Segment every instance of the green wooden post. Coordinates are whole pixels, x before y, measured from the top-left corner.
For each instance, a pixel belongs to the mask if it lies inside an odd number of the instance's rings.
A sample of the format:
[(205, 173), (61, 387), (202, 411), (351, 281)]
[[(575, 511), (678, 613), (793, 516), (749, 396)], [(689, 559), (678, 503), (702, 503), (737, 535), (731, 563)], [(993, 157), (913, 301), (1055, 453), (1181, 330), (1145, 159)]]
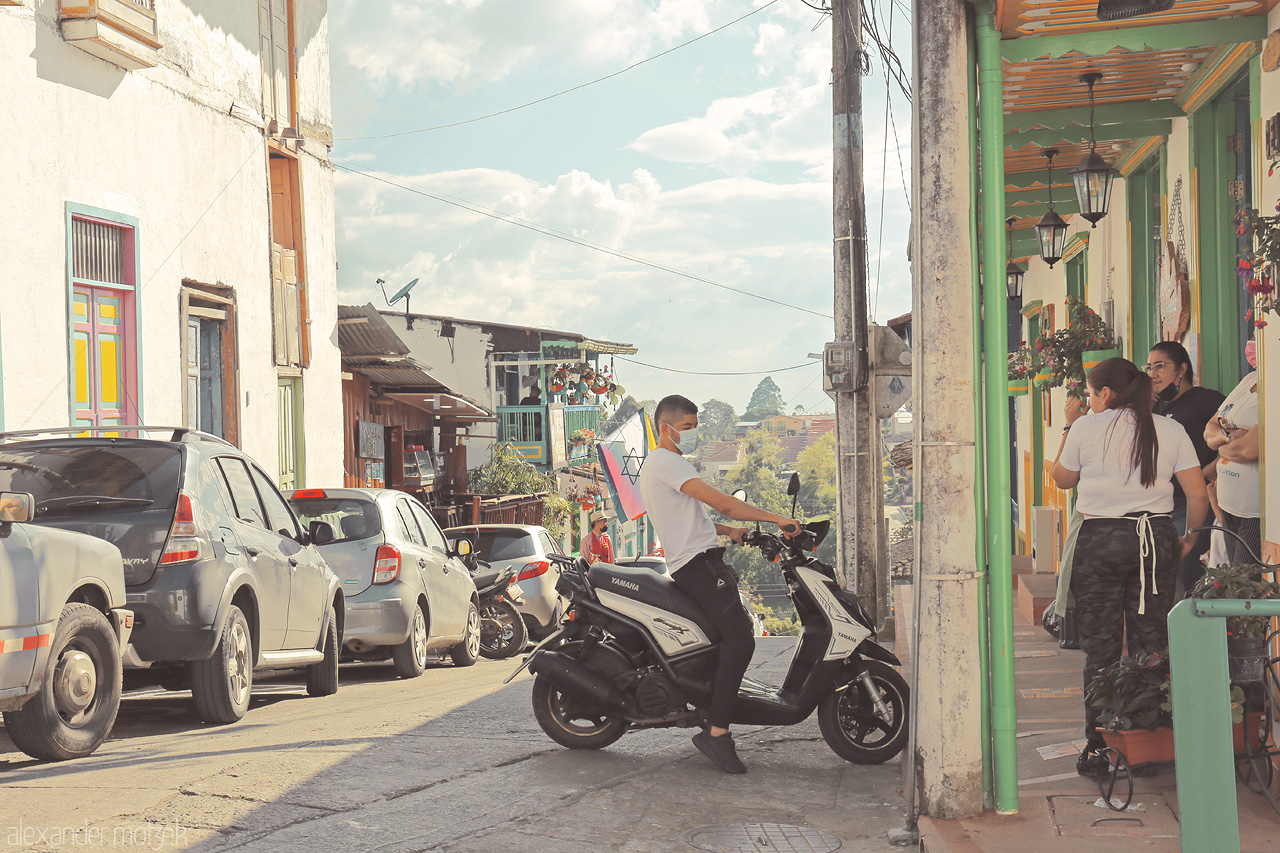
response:
[(1184, 600), (1178, 603), (1168, 615), (1178, 801), (1182, 853), (1217, 853), (1240, 850), (1227, 663), (1225, 616), (1280, 616), (1280, 601), (1212, 600)]

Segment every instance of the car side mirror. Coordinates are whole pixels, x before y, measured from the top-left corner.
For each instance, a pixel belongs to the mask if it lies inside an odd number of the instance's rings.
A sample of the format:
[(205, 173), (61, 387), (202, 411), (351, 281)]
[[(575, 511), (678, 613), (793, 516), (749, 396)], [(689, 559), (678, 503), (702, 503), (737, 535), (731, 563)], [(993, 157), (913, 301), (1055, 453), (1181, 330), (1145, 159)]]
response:
[(311, 521), (308, 532), (311, 543), (318, 546), (328, 544), (334, 542), (337, 538), (333, 527), (330, 523), (322, 521)]
[(463, 558), (470, 556), (473, 552), (473, 546), (469, 539), (459, 539), (454, 545), (454, 555)]
[(27, 523), (35, 516), (35, 500), (33, 494), (22, 492), (0, 492), (0, 523)]

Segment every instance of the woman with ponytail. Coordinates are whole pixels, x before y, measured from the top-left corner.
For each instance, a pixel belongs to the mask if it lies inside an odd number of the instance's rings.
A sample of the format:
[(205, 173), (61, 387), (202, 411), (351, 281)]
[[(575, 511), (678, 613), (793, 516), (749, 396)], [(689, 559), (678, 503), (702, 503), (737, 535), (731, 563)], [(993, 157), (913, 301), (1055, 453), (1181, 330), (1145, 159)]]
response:
[[(1063, 441), (1051, 473), (1059, 489), (1076, 488), (1076, 536), (1069, 579), (1064, 578), (1074, 599), (1080, 646), (1086, 656), (1083, 677), (1085, 689), (1100, 670), (1119, 660), (1123, 652), (1126, 619), (1146, 651), (1163, 651), (1167, 646), (1166, 618), (1173, 604), (1180, 558), (1192, 550), (1199, 534), (1185, 532), (1201, 525), (1208, 507), (1204, 478), (1192, 443), (1180, 423), (1153, 415), (1153, 389), (1150, 377), (1128, 360), (1110, 357), (1091, 369), (1086, 378), (1090, 413), (1086, 418), (1082, 402), (1068, 399)], [(1077, 763), (1078, 772), (1093, 776), (1103, 764), (1095, 753), (1105, 745), (1097, 728), (1098, 709), (1085, 703), (1085, 729), (1088, 742)], [(1186, 530), (1175, 530), (1171, 517), (1175, 476), (1187, 497)]]

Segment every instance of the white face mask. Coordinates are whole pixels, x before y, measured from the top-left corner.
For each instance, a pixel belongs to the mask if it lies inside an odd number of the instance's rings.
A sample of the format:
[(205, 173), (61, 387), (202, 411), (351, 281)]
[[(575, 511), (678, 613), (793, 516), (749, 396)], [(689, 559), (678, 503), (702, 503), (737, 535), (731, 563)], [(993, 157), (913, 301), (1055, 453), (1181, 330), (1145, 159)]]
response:
[(677, 430), (673, 427), (670, 427), (674, 433), (673, 439), (677, 444), (682, 455), (687, 455), (692, 453), (697, 449), (699, 442), (699, 430), (697, 426), (684, 430)]

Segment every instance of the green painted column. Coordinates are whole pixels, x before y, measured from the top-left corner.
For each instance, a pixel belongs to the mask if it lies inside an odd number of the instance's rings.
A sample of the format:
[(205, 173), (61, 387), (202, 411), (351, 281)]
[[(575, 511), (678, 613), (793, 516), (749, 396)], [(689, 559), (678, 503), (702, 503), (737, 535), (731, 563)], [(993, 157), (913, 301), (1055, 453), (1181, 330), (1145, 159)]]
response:
[(999, 813), (1016, 813), (1019, 809), (1016, 743), (1017, 720), (1014, 693), (1011, 496), (1010, 465), (1011, 448), (1007, 410), (1007, 354), (1006, 349), (1007, 303), (1003, 283), (1006, 258), (1004, 225), (1003, 98), (1000, 34), (988, 4), (978, 4), (976, 16), (980, 121), (981, 169), (982, 215), (982, 266), (986, 273), (983, 319), (985, 364), (986, 520), (990, 619), (991, 713), (995, 808)]

